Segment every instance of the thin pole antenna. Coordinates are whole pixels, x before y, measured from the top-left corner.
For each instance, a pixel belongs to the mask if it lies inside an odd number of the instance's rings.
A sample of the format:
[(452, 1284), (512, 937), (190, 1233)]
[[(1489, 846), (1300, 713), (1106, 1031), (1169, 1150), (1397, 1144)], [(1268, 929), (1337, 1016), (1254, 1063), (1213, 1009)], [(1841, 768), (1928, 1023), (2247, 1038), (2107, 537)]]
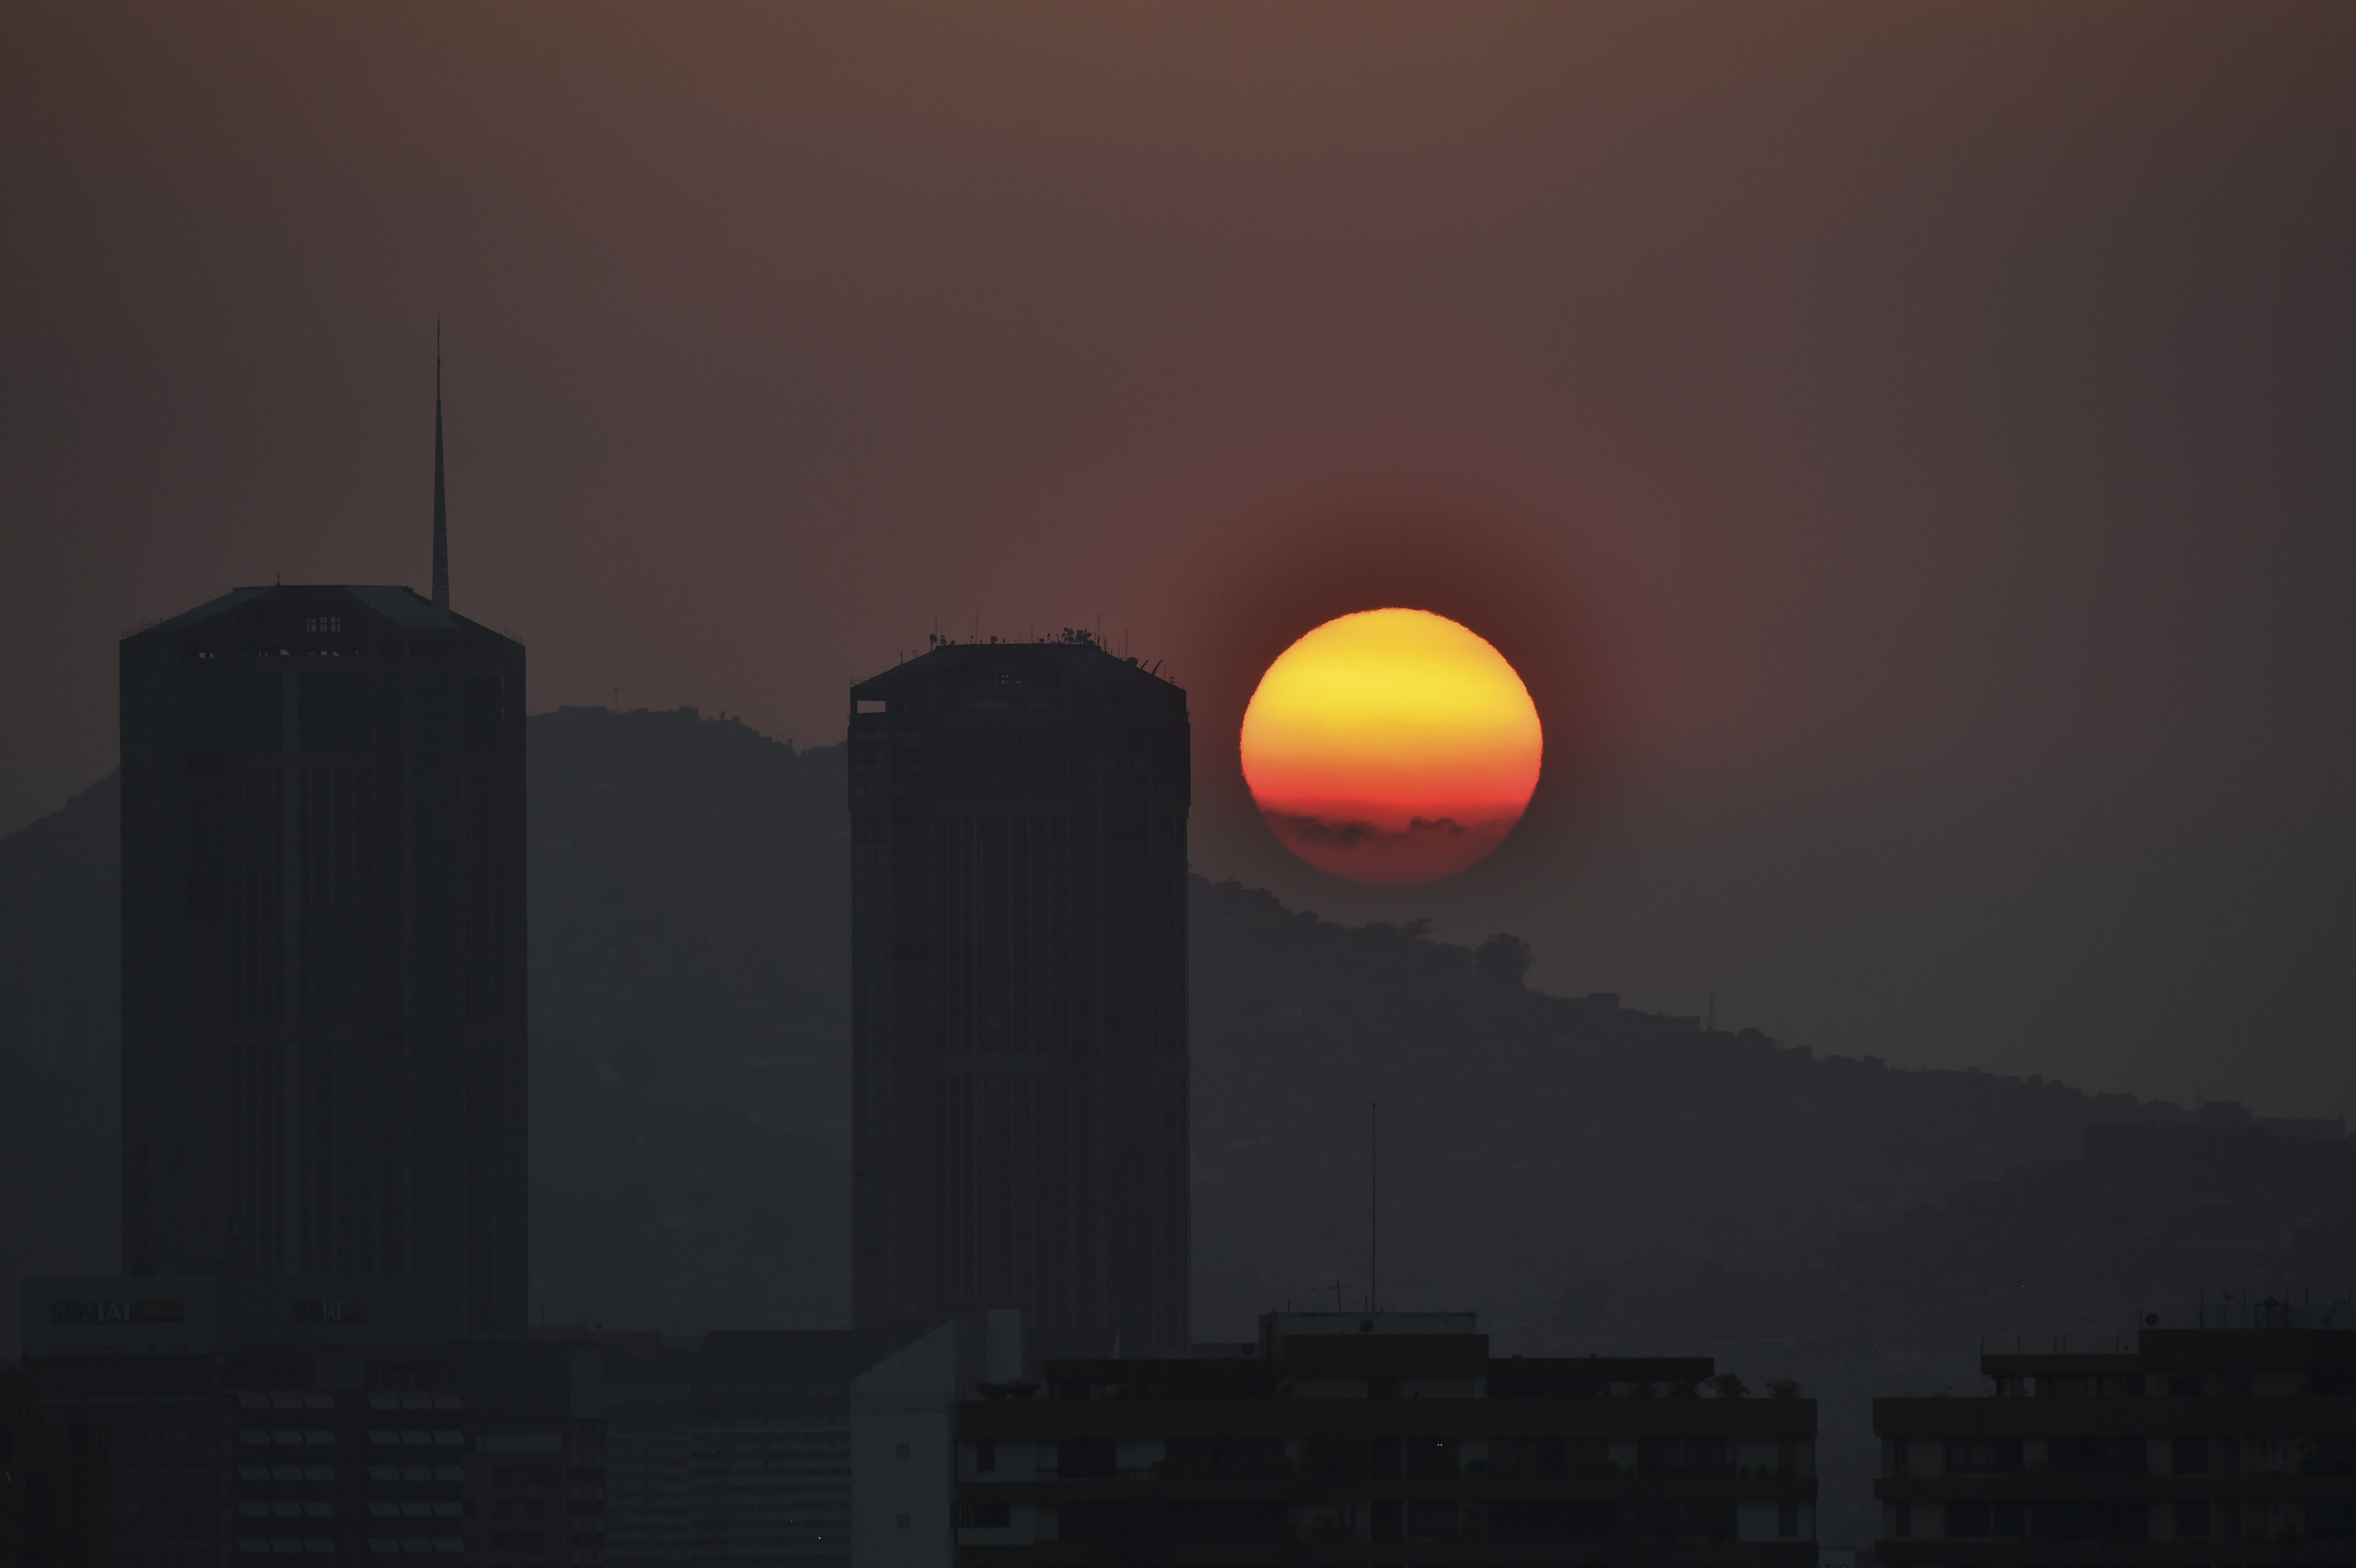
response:
[(449, 606), (449, 577), (441, 377), (441, 320), (437, 314), (435, 328), (434, 485), (431, 575), (432, 601), (435, 610), (447, 613)]
[(1378, 1181), (1379, 1161), (1378, 1122), (1379, 1101), (1370, 1103), (1370, 1152), (1369, 1264), (1368, 1309), (1370, 1314), (1378, 1310), (1378, 1239), (1379, 1191)]

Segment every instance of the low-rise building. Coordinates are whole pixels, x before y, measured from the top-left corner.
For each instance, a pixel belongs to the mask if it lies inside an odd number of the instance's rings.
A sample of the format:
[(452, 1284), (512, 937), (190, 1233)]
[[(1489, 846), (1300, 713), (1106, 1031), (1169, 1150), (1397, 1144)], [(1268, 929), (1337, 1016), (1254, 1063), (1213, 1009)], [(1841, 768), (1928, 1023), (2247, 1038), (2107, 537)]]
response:
[(1704, 1397), (1714, 1366), (1708, 1358), (1495, 1358), (1471, 1314), (1280, 1314), (1264, 1316), (1257, 1343), (1198, 1349), (1194, 1359), (1046, 1360), (1032, 1381), (992, 1385), (957, 1407), (957, 1561), (972, 1568), (1120, 1563), (1815, 1563), (1814, 1402), (1799, 1398)]
[(570, 1350), (509, 1341), (449, 1343), (447, 1296), (421, 1282), (224, 1275), (26, 1282), (24, 1384), (44, 1424), (90, 1431), (105, 1460), (103, 1533), (110, 1562), (144, 1568), (204, 1568), (263, 1556), (435, 1556), (521, 1568), (604, 1562), (603, 1497), (596, 1464), (603, 1444), (594, 1379), (576, 1371)]
[[(973, 1399), (982, 1384), (1019, 1382), (1027, 1365), (1023, 1318), (1017, 1309), (995, 1309), (947, 1322), (874, 1364), (851, 1383), (852, 1568), (948, 1568), (955, 1557), (955, 1407), (959, 1401)], [(1069, 1346), (1072, 1335), (1049, 1336), (1049, 1344)]]
[(536, 1338), (595, 1349), (602, 1358), (607, 1560), (618, 1568), (692, 1568), (698, 1564), (798, 1564), (805, 1568), (851, 1568), (852, 1554), (852, 1388), (855, 1379), (905, 1344), (906, 1335), (844, 1330), (714, 1332), (690, 1336), (543, 1328)]
[[(2356, 1330), (2284, 1328), (2144, 1328), (2131, 1352), (1984, 1355), (1989, 1397), (1877, 1399), (1873, 1423), (1882, 1445), (1882, 1537), (1876, 1552), (1882, 1563), (2346, 1563), (2356, 1559)], [(2300, 1316), (2282, 1307), (2270, 1320), (2287, 1326)]]

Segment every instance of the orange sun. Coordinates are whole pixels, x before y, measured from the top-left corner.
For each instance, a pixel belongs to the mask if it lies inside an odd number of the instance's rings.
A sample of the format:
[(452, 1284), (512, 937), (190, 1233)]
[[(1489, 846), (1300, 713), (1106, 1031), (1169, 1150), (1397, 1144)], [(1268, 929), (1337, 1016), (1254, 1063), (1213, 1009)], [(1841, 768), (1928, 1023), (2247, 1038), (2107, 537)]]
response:
[(1244, 775), (1263, 817), (1289, 849), (1317, 869), (1362, 883), (1393, 885), (1428, 882), (1460, 872), (1484, 859), (1520, 820), (1539, 777), (1543, 735), (1535, 706), (1516, 672), (1492, 645), (1462, 624), (1429, 612), (1388, 607), (1346, 615), (1320, 625), (1290, 646), (1263, 675), (1244, 717), (1239, 745)]

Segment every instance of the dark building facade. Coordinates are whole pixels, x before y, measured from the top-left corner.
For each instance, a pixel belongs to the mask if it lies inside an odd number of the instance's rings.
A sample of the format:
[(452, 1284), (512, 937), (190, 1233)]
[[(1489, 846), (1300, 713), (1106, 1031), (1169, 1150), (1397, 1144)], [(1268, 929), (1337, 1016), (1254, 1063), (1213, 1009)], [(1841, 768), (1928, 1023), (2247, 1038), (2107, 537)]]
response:
[(853, 854), (855, 1316), (862, 1328), (931, 1321), (995, 1308), (1019, 1308), (1034, 1340), (1090, 1334), (1130, 1355), (1182, 1351), (1188, 1341), (1189, 1247), (1185, 926), (1190, 730), (1183, 690), (1080, 633), (1046, 642), (945, 644), (853, 688), (850, 734)]
[[(122, 1568), (211, 1568), (254, 1556), (440, 1556), (509, 1568), (544, 1568), (605, 1562), (605, 1428), (603, 1424), (603, 1358), (588, 1348), (520, 1341), (438, 1343), (448, 1316), (445, 1292), (411, 1282), (214, 1276), (27, 1282), (24, 1388), (43, 1432), (87, 1433), (104, 1464), (92, 1536)], [(114, 1295), (128, 1282), (143, 1295)]]
[(1993, 1354), (1981, 1358), (1994, 1397), (1876, 1400), (1873, 1424), (1882, 1443), (1883, 1535), (1875, 1551), (1880, 1563), (2271, 1563), (2356, 1562), (2356, 1330), (2283, 1328), (2145, 1329), (2135, 1350), (2117, 1353)]
[(1708, 1358), (1497, 1359), (1470, 1314), (1269, 1314), (1258, 1342), (1181, 1360), (1044, 1361), (1036, 1383), (994, 1384), (956, 1408), (957, 1562), (968, 1568), (1111, 1563), (1814, 1563), (1815, 1404), (1807, 1399), (1701, 1398)]
[(133, 1275), (223, 1273), (435, 1280), (454, 1292), (461, 1333), (513, 1331), (526, 1322), (524, 738), (525, 654), (520, 645), (399, 587), (287, 586), (241, 589), (124, 639), (121, 646), (123, 1266)]
[[(818, 1568), (848, 1568), (852, 1562), (851, 1391), (858, 1377), (901, 1347), (896, 1336), (849, 1330), (719, 1331), (701, 1336), (545, 1328), (532, 1331), (542, 1344), (599, 1358), (605, 1561), (623, 1568), (712, 1568), (755, 1563)], [(487, 1428), (477, 1445), (498, 1448), (502, 1437)]]
[(87, 1568), (110, 1562), (102, 1433), (89, 1425), (48, 1419), (22, 1369), (0, 1369), (0, 1563), (32, 1568)]
[(552, 1568), (608, 1562), (606, 1424), (605, 1412), (605, 1357), (594, 1346), (502, 1341), (472, 1342), (453, 1347), (444, 1382), (458, 1393), (468, 1414), (465, 1490), (471, 1561), (487, 1568)]
[(209, 1568), (261, 1555), (429, 1555), (519, 1568), (605, 1562), (602, 1360), (584, 1348), (513, 1341), (441, 1344), (449, 1308), (445, 1293), (421, 1283), (220, 1275), (27, 1283), (25, 1388), (45, 1430), (89, 1433), (104, 1465), (101, 1523), (91, 1533), (117, 1568)]

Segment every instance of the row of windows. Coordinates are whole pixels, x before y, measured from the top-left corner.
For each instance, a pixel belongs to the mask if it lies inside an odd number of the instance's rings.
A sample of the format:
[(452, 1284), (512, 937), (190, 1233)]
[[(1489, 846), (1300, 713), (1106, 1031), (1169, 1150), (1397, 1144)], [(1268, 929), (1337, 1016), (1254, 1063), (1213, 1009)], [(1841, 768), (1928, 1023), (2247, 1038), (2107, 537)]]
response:
[[(333, 1502), (320, 1499), (282, 1500), (270, 1501), (242, 1501), (238, 1505), (240, 1517), (254, 1519), (333, 1518), (337, 1515)], [(369, 1503), (369, 1515), (377, 1518), (464, 1518), (464, 1505), (456, 1499), (394, 1501), (378, 1500)]]
[[(1689, 1400), (1698, 1398), (1699, 1382), (1694, 1379), (1622, 1380), (1509, 1374), (1493, 1371), (1483, 1376), (1403, 1380), (1395, 1376), (1372, 1376), (1364, 1381), (1365, 1398), (1387, 1401), (1409, 1397), (1486, 1398), (1492, 1400), (1588, 1399)], [(1223, 1379), (1200, 1384), (1184, 1378), (1119, 1379), (1099, 1377), (1060, 1381), (1054, 1396), (1060, 1401), (1147, 1398), (1234, 1397), (1236, 1386)], [(1280, 1381), (1272, 1368), (1262, 1394), (1272, 1397)], [(979, 824), (1003, 819), (973, 818)], [(1245, 1355), (1255, 1354), (1253, 1347), (1246, 1346)], [(1770, 1382), (1771, 1391), (1785, 1386)]]
[(242, 1464), (238, 1467), (239, 1479), (247, 1482), (297, 1482), (301, 1481), (331, 1482), (336, 1478), (333, 1467), (326, 1465), (283, 1465)]
[(333, 1554), (337, 1549), (334, 1539), (326, 1537), (239, 1537), (238, 1547), (241, 1554), (254, 1555), (273, 1554), (277, 1555)]
[(495, 1499), (487, 1500), (479, 1510), (485, 1517), (494, 1519), (562, 1520), (573, 1513), (594, 1514), (596, 1510), (595, 1499), (584, 1494), (571, 1499), (562, 1499), (512, 1500)]
[[(381, 659), (400, 659), (408, 652), (423, 658), (449, 658), (464, 651), (480, 652), (483, 645), (466, 645), (441, 639), (406, 643), (390, 638), (371, 645), (366, 642), (340, 648), (296, 647), (271, 638), (284, 637), (286, 633), (263, 634), (264, 640), (187, 648), (189, 656), (199, 661), (216, 661), (227, 657), (290, 657), (297, 656), (364, 656), (371, 651)], [(344, 635), (344, 618), (337, 613), (303, 616), (302, 633), (305, 635)], [(351, 630), (358, 635), (365, 628), (357, 623)]]
[[(1145, 1472), (1125, 1472), (1119, 1468), (1114, 1439), (1066, 1439), (1055, 1445), (1054, 1474), (1063, 1479), (1162, 1478), (1304, 1478), (1339, 1480), (1365, 1477), (1451, 1478), (1462, 1476), (1545, 1478), (1622, 1474), (1608, 1439), (1492, 1439), (1485, 1457), (1465, 1459), (1460, 1440), (1447, 1437), (1310, 1439), (1300, 1442), (1297, 1459), (1283, 1438), (1172, 1439), (1162, 1445), (1164, 1456)], [(1640, 1476), (1731, 1476), (1737, 1473), (1737, 1445), (1722, 1438), (1641, 1439), (1621, 1446), (1633, 1450), (1633, 1473)], [(1801, 1474), (1802, 1443), (1779, 1443), (1771, 1474)], [(994, 1475), (999, 1467), (996, 1443), (983, 1439), (973, 1445), (975, 1473)]]
[(421, 1427), (397, 1430), (373, 1429), (369, 1432), (369, 1441), (373, 1445), (429, 1446), (465, 1446), (463, 1433), (450, 1429), (436, 1429), (430, 1432)]
[[(2144, 1541), (2150, 1538), (2153, 1516), (2145, 1499), (2077, 1499), (2032, 1500), (1949, 1500), (1920, 1522), (1928, 1527), (1935, 1518), (1940, 1532), (1951, 1539), (2021, 1538), (2052, 1541)], [(2184, 1539), (2240, 1539), (2244, 1534), (2240, 1506), (2233, 1499), (2178, 1499), (2162, 1505), (2173, 1537)], [(2273, 1507), (2276, 1511), (2299, 1510), (2305, 1527), (2281, 1526), (2293, 1535), (2318, 1541), (2356, 1541), (2356, 1499), (2324, 1499)], [(1900, 1539), (1934, 1532), (1917, 1529), (1917, 1506), (1902, 1501), (1891, 1505), (1891, 1532)]]
[(185, 713), (188, 768), (198, 772), (224, 765), (226, 753), (344, 752), (391, 750), (438, 753), (507, 754), (520, 742), (521, 688), (499, 671), (419, 671), (412, 675), (329, 668), (295, 670), (201, 670), (191, 679)]
[[(2144, 1541), (2152, 1538), (2152, 1507), (2142, 1499), (2068, 1499), (2029, 1500), (1949, 1500), (1940, 1505), (1920, 1505), (1902, 1500), (1891, 1504), (1890, 1524), (1892, 1535), (1900, 1539), (1943, 1536), (1951, 1539), (2024, 1539), (2060, 1542)], [(2243, 1533), (2239, 1507), (2233, 1499), (2178, 1499), (2162, 1505), (2172, 1537), (2183, 1539), (2239, 1539)], [(2303, 1505), (2305, 1531), (2290, 1531), (2316, 1541), (2356, 1541), (2356, 1499), (2311, 1499)]]
[(491, 1471), (488, 1477), (490, 1484), (497, 1487), (555, 1488), (563, 1486), (566, 1478), (564, 1469), (560, 1466), (543, 1465), (524, 1467), (498, 1467)]
[[(241, 1464), (237, 1467), (241, 1483), (332, 1483), (337, 1478), (335, 1467), (327, 1465)], [(448, 1483), (463, 1481), (466, 1473), (459, 1466), (400, 1466), (374, 1465), (367, 1467), (367, 1479), (373, 1484), (412, 1483)]]
[[(2055, 1435), (2044, 1439), (2044, 1458), (2037, 1473), (2066, 1477), (2125, 1477), (2154, 1474), (2153, 1439), (2139, 1435)], [(2019, 1436), (1979, 1436), (1945, 1439), (1941, 1452), (1944, 1474), (1954, 1476), (2019, 1474), (2030, 1470), (2028, 1443)], [(2160, 1439), (2168, 1474), (2188, 1476), (2236, 1473), (2240, 1467), (2242, 1441), (2234, 1437), (2190, 1435)], [(2296, 1448), (2286, 1467), (2297, 1474), (2311, 1477), (2356, 1476), (2356, 1434), (2286, 1440)], [(1892, 1440), (1889, 1445), (1887, 1475), (1908, 1477), (1915, 1449), (1908, 1440)]]
[[(333, 1445), (337, 1439), (334, 1431), (325, 1428), (252, 1428), (240, 1429), (240, 1443), (250, 1445)], [(464, 1435), (455, 1429), (371, 1429), (368, 1434), (369, 1444), (379, 1446), (465, 1446)]]
[[(1542, 1542), (1603, 1541), (1732, 1541), (1737, 1536), (1736, 1505), (1721, 1499), (1622, 1502), (1580, 1499), (1498, 1499), (1483, 1503), (1444, 1499), (1375, 1501), (1371, 1534), (1376, 1541)], [(1293, 1521), (1290, 1504), (1280, 1499), (1227, 1499), (1153, 1503), (1066, 1504), (1055, 1510), (1055, 1537), (1062, 1541), (1141, 1540), (1194, 1542), (1269, 1542), (1299, 1539), (1362, 1540), (1349, 1521), (1329, 1519), (1303, 1527)], [(1012, 1524), (1011, 1504), (974, 1501), (961, 1506), (958, 1522), (969, 1530), (1007, 1529)], [(1788, 1499), (1778, 1506), (1777, 1536), (1795, 1540), (1804, 1530), (1800, 1504)]]
[[(287, 634), (283, 632), (240, 643), (186, 647), (187, 656), (197, 661), (218, 661), (227, 658), (280, 658), (299, 656), (362, 657), (371, 654), (387, 660), (399, 660), (406, 655), (431, 659), (452, 658), (466, 653), (482, 653), (486, 645), (477, 642), (460, 644), (444, 640), (424, 640), (410, 643), (390, 639), (371, 644), (366, 641), (339, 647), (294, 646)], [(335, 615), (305, 616), (303, 635), (343, 635), (342, 617)], [(357, 624), (353, 629), (356, 634), (363, 629)]]
[(491, 1551), (532, 1553), (562, 1552), (568, 1543), (577, 1551), (596, 1552), (605, 1543), (592, 1531), (495, 1531), (489, 1533), (488, 1545)]
[(2190, 1398), (2346, 1394), (2356, 1391), (2356, 1379), (2340, 1371), (2231, 1371), (2212, 1373), (2003, 1376), (1996, 1379), (1997, 1396), (2008, 1398), (2137, 1399), (2148, 1397)]

